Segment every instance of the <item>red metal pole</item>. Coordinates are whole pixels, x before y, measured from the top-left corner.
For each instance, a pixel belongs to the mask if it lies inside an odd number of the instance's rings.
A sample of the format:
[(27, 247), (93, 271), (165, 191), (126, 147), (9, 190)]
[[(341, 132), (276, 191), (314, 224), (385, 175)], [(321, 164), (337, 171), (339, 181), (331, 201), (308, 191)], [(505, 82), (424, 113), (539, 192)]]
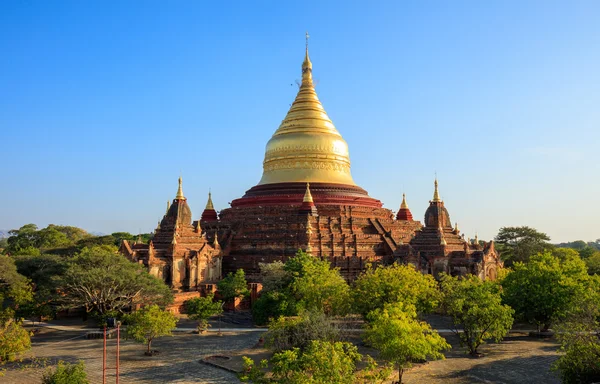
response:
[(120, 325), (121, 324), (117, 323), (117, 342), (116, 361), (116, 384), (119, 384), (119, 367), (120, 353), (119, 348), (120, 350)]
[(106, 384), (106, 357), (107, 353), (106, 348), (106, 340), (107, 336), (106, 331), (106, 327), (104, 327), (103, 338), (103, 362), (102, 379), (102, 383), (105, 384)]

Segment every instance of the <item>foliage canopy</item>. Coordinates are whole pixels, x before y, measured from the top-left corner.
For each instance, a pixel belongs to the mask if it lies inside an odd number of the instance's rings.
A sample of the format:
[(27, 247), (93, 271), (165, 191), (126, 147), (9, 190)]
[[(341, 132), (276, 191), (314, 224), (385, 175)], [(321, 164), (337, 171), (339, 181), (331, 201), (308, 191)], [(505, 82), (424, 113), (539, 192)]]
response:
[(394, 264), (389, 266), (379, 266), (374, 269), (370, 267), (355, 281), (353, 288), (353, 310), (365, 316), (370, 312), (377, 309), (383, 309), (386, 304), (401, 303), (415, 306), (418, 313), (429, 313), (439, 305), (440, 295), (436, 280), (430, 275), (426, 275), (418, 271), (411, 265)]
[(172, 293), (162, 280), (150, 275), (143, 266), (131, 262), (124, 257), (107, 251), (100, 247), (85, 248), (72, 259), (65, 274), (62, 287), (64, 294), (64, 304), (69, 307), (85, 307), (88, 312), (92, 311), (101, 315), (109, 311), (121, 311), (135, 304), (156, 304), (164, 306), (172, 302)]
[(569, 257), (561, 261), (558, 257), (546, 252), (532, 257), (527, 264), (518, 262), (514, 265), (514, 270), (508, 273), (502, 282), (504, 301), (514, 309), (517, 317), (543, 328), (544, 331), (548, 330), (552, 323), (565, 318), (577, 302), (577, 297), (583, 294), (588, 276), (585, 264), (579, 257), (573, 258)]
[(443, 308), (446, 314), (452, 317), (455, 332), (460, 339), (462, 345), (466, 345), (470, 355), (477, 355), (479, 346), (489, 339), (500, 342), (512, 327), (514, 310), (507, 305), (502, 304), (501, 287), (494, 281), (482, 281), (478, 277), (471, 275), (459, 277), (454, 277), (447, 275), (443, 275), (441, 281), (443, 297)]
[(54, 371), (50, 370), (43, 375), (42, 384), (87, 384), (89, 383), (85, 369), (84, 363), (81, 361), (76, 364), (71, 364), (60, 361)]
[(149, 305), (124, 317), (127, 324), (126, 333), (127, 337), (130, 337), (136, 341), (147, 345), (147, 353), (151, 354), (151, 344), (153, 340), (161, 336), (170, 336), (172, 330), (176, 327), (177, 319), (173, 314), (165, 310), (160, 309), (157, 305)]
[(212, 292), (205, 297), (199, 297), (188, 300), (185, 303), (185, 310), (189, 318), (198, 322), (198, 330), (207, 328), (208, 324), (208, 319), (213, 316), (219, 315), (223, 310), (221, 301), (213, 301), (214, 297)]
[(443, 351), (451, 348), (444, 338), (435, 331), (425, 322), (417, 320), (415, 307), (411, 304), (394, 303), (385, 305), (383, 309), (376, 309), (367, 315), (368, 325), (363, 337), (368, 344), (380, 351), (379, 357), (398, 366), (399, 372), (399, 382), (401, 382), (404, 369), (409, 367), (416, 361), (430, 359), (444, 359)]
[(499, 232), (495, 239), (497, 248), (506, 264), (506, 266), (510, 266), (517, 262), (527, 262), (530, 257), (538, 253), (552, 249), (554, 247), (549, 243), (550, 239), (548, 235), (528, 226), (522, 226), (520, 227), (504, 227), (500, 228)]

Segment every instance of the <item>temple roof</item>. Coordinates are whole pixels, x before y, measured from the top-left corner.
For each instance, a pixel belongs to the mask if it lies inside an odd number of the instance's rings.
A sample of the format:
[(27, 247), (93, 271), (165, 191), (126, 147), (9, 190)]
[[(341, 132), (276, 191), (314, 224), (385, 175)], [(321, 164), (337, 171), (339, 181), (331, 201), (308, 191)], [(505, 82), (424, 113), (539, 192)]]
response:
[(434, 193), (433, 198), (430, 202), (430, 205), (425, 212), (424, 223), (426, 227), (432, 227), (436, 228), (441, 227), (453, 229), (450, 218), (449, 213), (445, 207), (444, 204), (439, 195), (437, 177), (434, 183)]
[(302, 80), (298, 94), (282, 123), (267, 144), (263, 166), (263, 173), (259, 185), (267, 184), (293, 182), (314, 182), (355, 185), (350, 172), (350, 163), (348, 146), (328, 116), (317, 96), (312, 79), (312, 63), (309, 57), (307, 44), (305, 56), (302, 66)]

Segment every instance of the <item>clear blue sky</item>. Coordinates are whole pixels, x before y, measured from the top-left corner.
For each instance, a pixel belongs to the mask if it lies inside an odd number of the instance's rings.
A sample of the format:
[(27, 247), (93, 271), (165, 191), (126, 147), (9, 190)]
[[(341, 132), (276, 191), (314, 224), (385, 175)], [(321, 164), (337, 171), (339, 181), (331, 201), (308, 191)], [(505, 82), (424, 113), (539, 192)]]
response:
[(279, 125), (295, 96), (303, 55), (305, 30), (311, 34), (310, 49), (321, 102), (349, 145), (354, 180), (391, 209), (397, 210), (403, 190), (414, 215), (421, 220), (432, 194), (434, 173), (438, 174), (441, 192), (452, 218), (469, 237), (492, 238), (501, 226), (528, 225), (548, 233), (554, 241), (600, 238), (600, 23), (600, 1), (525, 1), (255, 2), (147, 1), (5, 1), (0, 4), (0, 155), (3, 182), (0, 191), (0, 229), (12, 229), (31, 222), (44, 226), (50, 223), (73, 225), (100, 232), (152, 230), (163, 213), (166, 201), (174, 197), (180, 172), (194, 216), (199, 218), (210, 186), (218, 210), (260, 181), (265, 144)]

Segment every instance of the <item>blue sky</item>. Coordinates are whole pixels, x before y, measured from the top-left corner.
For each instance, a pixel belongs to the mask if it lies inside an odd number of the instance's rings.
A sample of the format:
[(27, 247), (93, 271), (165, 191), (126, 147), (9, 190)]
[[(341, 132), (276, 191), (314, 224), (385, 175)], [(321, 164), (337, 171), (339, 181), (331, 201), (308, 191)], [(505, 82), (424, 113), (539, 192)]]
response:
[(314, 2), (86, 1), (5, 1), (0, 4), (0, 151), (3, 186), (0, 190), (0, 229), (12, 229), (31, 222), (44, 226), (50, 223), (76, 225), (91, 231), (151, 231), (162, 214), (167, 200), (174, 197), (180, 172), (184, 179), (184, 190), (196, 218), (201, 214), (210, 187), (218, 210), (259, 182), (265, 145), (295, 98), (304, 48), (304, 32), (309, 30), (311, 58), (319, 96), (333, 122), (349, 144), (354, 180), (390, 208), (396, 210), (405, 191), (413, 215), (421, 220), (432, 194), (434, 173), (438, 175), (442, 195), (453, 219), (469, 237), (492, 238), (501, 226), (528, 225), (548, 233), (554, 241), (600, 238), (600, 158), (598, 148), (600, 141), (600, 3), (595, 1)]

